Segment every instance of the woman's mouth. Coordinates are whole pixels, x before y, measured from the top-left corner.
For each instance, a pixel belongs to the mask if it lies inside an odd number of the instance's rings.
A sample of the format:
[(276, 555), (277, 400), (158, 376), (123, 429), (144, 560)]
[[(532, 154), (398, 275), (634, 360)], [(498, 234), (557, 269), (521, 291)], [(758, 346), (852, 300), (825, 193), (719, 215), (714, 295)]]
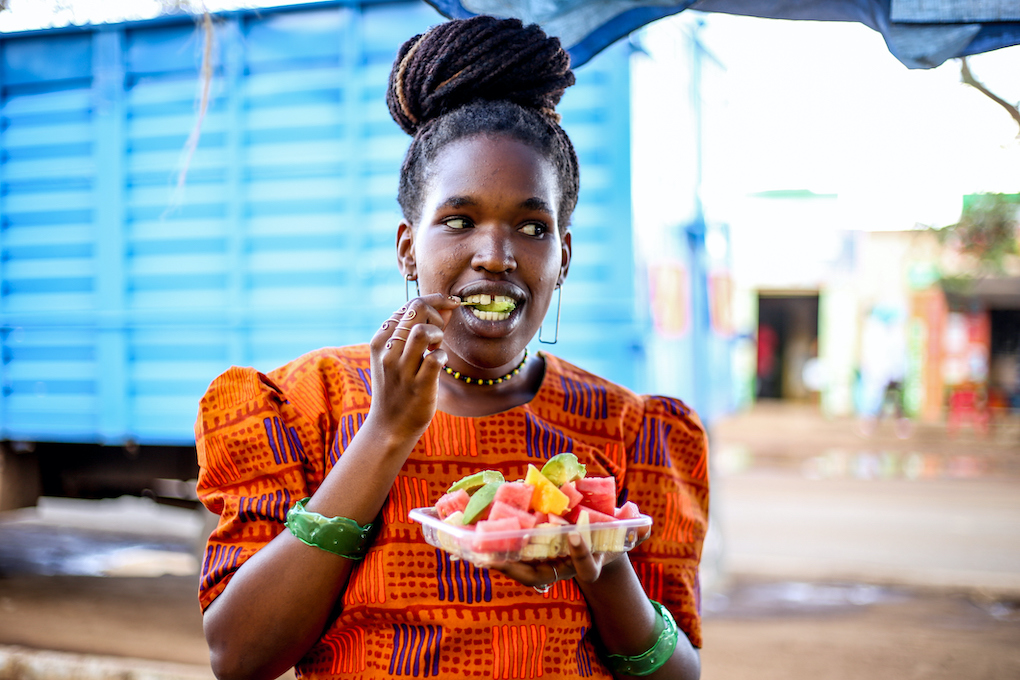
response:
[(514, 299), (501, 295), (477, 294), (464, 297), (460, 305), (467, 307), (476, 318), (486, 321), (502, 321), (508, 319), (517, 305)]

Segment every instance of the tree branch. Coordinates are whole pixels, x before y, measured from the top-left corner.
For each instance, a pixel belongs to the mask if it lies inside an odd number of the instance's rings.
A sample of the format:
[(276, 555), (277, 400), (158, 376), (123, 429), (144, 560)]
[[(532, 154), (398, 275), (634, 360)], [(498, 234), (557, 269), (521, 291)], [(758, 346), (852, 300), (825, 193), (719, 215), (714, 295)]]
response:
[[(1020, 127), (1020, 110), (1017, 106), (1013, 105), (994, 94), (981, 83), (974, 78), (969, 68), (966, 57), (960, 57), (962, 82), (973, 87), (1007, 110), (1009, 114), (1017, 123)], [(1018, 131), (1018, 137), (1020, 137), (1020, 131)]]

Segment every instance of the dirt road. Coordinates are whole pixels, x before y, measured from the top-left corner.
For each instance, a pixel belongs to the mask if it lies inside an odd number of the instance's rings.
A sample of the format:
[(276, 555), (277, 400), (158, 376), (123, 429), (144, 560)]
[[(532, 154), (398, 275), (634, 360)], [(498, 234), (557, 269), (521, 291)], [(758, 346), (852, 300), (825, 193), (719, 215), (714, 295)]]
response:
[(979, 596), (928, 591), (897, 590), (885, 592), (881, 601), (868, 604), (807, 608), (794, 595), (787, 614), (773, 600), (767, 611), (754, 614), (755, 587), (745, 584), (730, 591), (737, 598), (741, 587), (749, 589), (750, 602), (733, 613), (708, 614), (706, 621), (706, 643), (703, 653), (703, 680), (905, 680), (1000, 680), (1020, 677), (1020, 613), (1016, 602), (984, 599)]
[[(804, 412), (765, 409), (718, 425), (714, 433), (714, 529), (706, 553), (704, 679), (717, 680), (810, 678), (814, 680), (1019, 678), (1020, 674), (1020, 477), (1016, 472), (1020, 449), (1007, 441), (970, 445), (965, 436), (952, 442), (926, 430), (905, 441), (883, 432), (864, 439), (847, 423), (833, 423)], [(139, 679), (210, 678), (197, 603), (193, 558), (184, 554), (202, 522), (158, 509), (71, 512), (65, 510), (19, 525), (0, 521), (0, 567), (9, 566), (0, 579), (0, 680), (59, 677)], [(106, 558), (143, 555), (150, 561), (155, 547), (170, 575), (146, 578), (39, 575), (26, 564), (116, 564), (115, 574), (138, 569)], [(52, 657), (31, 650), (51, 650), (88, 656)], [(144, 517), (140, 526), (118, 526), (124, 517)], [(136, 658), (178, 664), (154, 667)], [(91, 545), (89, 560), (75, 553)], [(163, 540), (145, 529), (156, 526)]]
[[(1020, 677), (1020, 610), (1017, 603), (967, 594), (872, 587), (849, 584), (740, 580), (706, 602), (703, 677), (707, 680), (785, 680), (810, 677), (814, 680), (999, 679)], [(166, 680), (211, 678), (196, 604), (194, 577), (116, 578), (38, 576), (0, 580), (0, 679), (9, 680), (70, 677)], [(89, 656), (47, 657), (50, 675), (4, 668), (4, 654), (13, 659), (17, 651), (4, 645), (82, 653)], [(138, 658), (174, 662), (174, 666), (151, 667), (133, 660)], [(96, 662), (97, 655), (127, 657), (104, 666)], [(93, 673), (81, 672), (87, 659)]]

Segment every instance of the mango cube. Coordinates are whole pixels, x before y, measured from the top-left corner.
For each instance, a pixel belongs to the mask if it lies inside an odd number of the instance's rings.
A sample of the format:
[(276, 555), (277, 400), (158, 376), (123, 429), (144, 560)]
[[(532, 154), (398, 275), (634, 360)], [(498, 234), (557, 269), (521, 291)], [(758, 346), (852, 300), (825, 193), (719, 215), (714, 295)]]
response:
[(569, 505), (569, 498), (561, 491), (533, 465), (529, 464), (524, 482), (535, 487), (530, 506), (531, 509), (548, 514), (562, 515)]

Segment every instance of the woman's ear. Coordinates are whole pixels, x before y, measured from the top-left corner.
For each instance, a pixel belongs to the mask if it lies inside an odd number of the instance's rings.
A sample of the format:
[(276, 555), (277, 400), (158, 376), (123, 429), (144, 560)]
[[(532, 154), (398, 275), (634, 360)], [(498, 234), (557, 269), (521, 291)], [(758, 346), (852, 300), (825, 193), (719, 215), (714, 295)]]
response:
[(569, 229), (563, 235), (561, 239), (561, 266), (559, 276), (557, 281), (557, 285), (563, 285), (568, 272), (572, 254), (572, 248), (571, 233)]
[(401, 221), (397, 231), (396, 249), (399, 268), (405, 279), (416, 280), (417, 276), (414, 242), (414, 228), (406, 221)]

